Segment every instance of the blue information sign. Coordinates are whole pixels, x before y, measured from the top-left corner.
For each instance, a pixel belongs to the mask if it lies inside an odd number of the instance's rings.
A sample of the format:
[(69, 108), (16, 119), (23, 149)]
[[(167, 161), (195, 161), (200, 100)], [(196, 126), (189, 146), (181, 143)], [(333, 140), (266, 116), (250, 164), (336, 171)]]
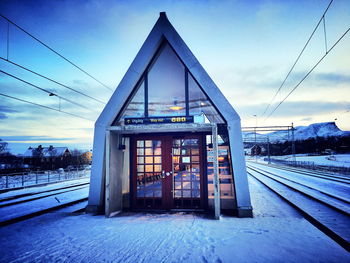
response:
[(132, 125), (149, 124), (153, 124), (172, 123), (193, 123), (193, 116), (176, 116), (172, 117), (158, 117), (138, 118), (125, 118), (124, 121), (125, 125)]

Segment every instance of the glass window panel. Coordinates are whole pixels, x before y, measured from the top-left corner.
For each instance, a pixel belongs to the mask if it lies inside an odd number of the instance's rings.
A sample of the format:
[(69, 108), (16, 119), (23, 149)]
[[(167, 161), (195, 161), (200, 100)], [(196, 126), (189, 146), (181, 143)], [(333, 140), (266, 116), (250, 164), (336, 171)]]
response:
[(153, 155), (153, 149), (151, 148), (146, 148), (145, 151), (145, 155)]
[(175, 197), (181, 197), (181, 190), (175, 190)]
[(142, 148), (138, 148), (137, 151), (137, 155), (144, 155), (144, 149)]
[(180, 157), (178, 156), (173, 156), (173, 163), (179, 163)]
[(200, 171), (199, 164), (192, 164), (192, 172), (194, 172), (199, 173)]
[(144, 181), (143, 180), (143, 174), (142, 173), (138, 173), (137, 178), (137, 185), (143, 185)]
[(199, 122), (205, 122), (205, 117), (212, 123), (224, 123), (224, 122), (220, 115), (217, 111), (213, 106), (207, 97), (195, 81), (191, 75), (190, 73), (188, 77), (189, 87), (189, 107), (190, 115), (197, 116), (197, 118), (194, 118)]
[(144, 117), (144, 108), (145, 110), (144, 103), (144, 81), (142, 81), (142, 82), (138, 88), (137, 91), (126, 107), (124, 112), (121, 118), (120, 117), (120, 121), (123, 121), (125, 117)]
[(185, 181), (190, 181), (190, 177), (188, 173), (186, 172), (182, 172), (182, 180)]
[(148, 74), (148, 106), (149, 116), (180, 116), (185, 115), (186, 111), (185, 110), (185, 69), (183, 65), (169, 45), (165, 44), (158, 57), (157, 57)]
[(176, 181), (180, 181), (180, 183), (182, 179), (181, 174), (182, 173), (174, 173), (174, 180)]
[(184, 190), (183, 193), (183, 197), (191, 197), (191, 191), (189, 190)]
[(181, 150), (181, 154), (184, 155), (190, 155), (190, 148), (189, 148), (185, 147), (187, 148), (182, 148)]
[(194, 146), (197, 145), (198, 145), (198, 139), (190, 139), (190, 144)]
[(178, 140), (173, 140), (173, 146), (175, 147), (179, 147), (181, 144), (181, 140), (177, 139)]
[(153, 157), (146, 157), (145, 159), (147, 164), (152, 164), (153, 162)]
[(194, 162), (199, 162), (199, 156), (191, 156), (191, 161)]
[(200, 189), (200, 182), (198, 181), (192, 181), (192, 189)]
[(144, 162), (144, 157), (137, 157), (137, 163), (139, 164), (143, 164)]
[(161, 155), (161, 148), (155, 148), (154, 151), (154, 155)]
[(153, 165), (145, 165), (145, 171), (148, 172), (153, 172)]
[(142, 140), (138, 140), (137, 143), (137, 147), (144, 147), (144, 141)]
[(181, 189), (182, 188), (181, 183), (182, 182), (175, 182), (175, 189)]
[(161, 141), (159, 140), (153, 140), (152, 143), (152, 147), (155, 148), (161, 147)]
[(154, 191), (154, 197), (162, 197), (162, 192), (158, 190)]
[(198, 190), (193, 190), (192, 193), (192, 197), (195, 198), (200, 198), (200, 191)]
[(162, 162), (162, 158), (160, 156), (156, 157), (158, 156), (154, 157), (154, 163), (161, 164)]
[(199, 155), (199, 149), (197, 148), (192, 148), (191, 153), (193, 155)]
[(152, 147), (152, 140), (146, 140), (145, 143), (145, 147)]
[(160, 165), (154, 165), (154, 172), (161, 172), (162, 168), (162, 166)]
[(144, 187), (142, 186), (138, 186), (137, 189), (137, 197), (144, 197), (145, 191), (144, 192)]
[(173, 154), (176, 155), (180, 155), (181, 154), (180, 149), (181, 148), (174, 148), (173, 150)]
[(182, 159), (182, 163), (190, 163), (191, 161), (191, 160), (190, 156), (184, 156), (180, 159)]
[(191, 182), (187, 181), (189, 182), (183, 182), (183, 187), (182, 185), (183, 189), (191, 189)]
[(153, 189), (150, 189), (146, 187), (145, 190), (145, 197), (153, 197)]
[(145, 183), (145, 187), (148, 189), (152, 187), (153, 183), (152, 179), (149, 175), (148, 177), (147, 175)]
[(191, 172), (190, 177), (192, 181), (196, 180), (196, 174), (192, 173)]
[(144, 172), (144, 165), (137, 165), (137, 171), (140, 172)]
[(194, 175), (194, 179), (199, 181), (200, 179), (200, 175), (201, 174), (197, 173), (195, 174)]
[(179, 164), (175, 164), (174, 167), (174, 171), (179, 172), (180, 170), (180, 165)]

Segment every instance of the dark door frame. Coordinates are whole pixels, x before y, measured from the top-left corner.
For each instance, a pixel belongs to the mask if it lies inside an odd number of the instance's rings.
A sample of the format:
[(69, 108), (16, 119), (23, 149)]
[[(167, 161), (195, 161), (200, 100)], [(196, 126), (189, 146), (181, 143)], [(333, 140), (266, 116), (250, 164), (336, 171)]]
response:
[[(148, 140), (155, 140), (160, 139), (166, 143), (162, 143), (162, 170), (171, 171), (172, 157), (171, 153), (172, 151), (172, 145), (173, 139), (185, 139), (198, 138), (199, 140), (198, 147), (199, 145), (200, 165), (201, 176), (200, 181), (200, 202), (201, 204), (199, 210), (208, 209), (208, 194), (207, 171), (206, 137), (204, 136), (208, 133), (179, 132), (181, 133), (171, 132), (173, 133), (151, 133), (153, 134), (146, 133), (127, 136), (130, 137), (130, 206), (132, 210), (170, 210), (174, 209), (174, 200), (172, 191), (173, 189), (173, 175), (167, 177), (163, 179), (164, 185), (162, 188), (162, 200), (164, 203), (161, 208), (156, 208), (138, 207), (136, 201), (137, 201), (136, 190), (137, 173), (136, 166), (137, 162), (136, 145), (136, 141), (139, 139)], [(177, 208), (175, 210), (189, 210), (187, 209)], [(193, 211), (198, 209), (189, 209)]]

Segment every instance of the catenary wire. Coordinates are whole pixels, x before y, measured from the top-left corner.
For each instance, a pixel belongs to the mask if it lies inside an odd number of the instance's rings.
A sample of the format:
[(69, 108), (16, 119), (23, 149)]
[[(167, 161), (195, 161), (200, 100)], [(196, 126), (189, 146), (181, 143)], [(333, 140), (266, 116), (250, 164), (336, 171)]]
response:
[(285, 83), (288, 78), (299, 60), (305, 50), (312, 38), (320, 24), (324, 19), (324, 17), (327, 12), (333, 1), (334, 0), (331, 0), (323, 14), (318, 22), (310, 36), (298, 56), (291, 68), (283, 81), (277, 91), (274, 95), (272, 99), (266, 108), (261, 116), (264, 116), (265, 114), (271, 106), (276, 97), (281, 90)]
[(103, 86), (107, 89), (113, 92), (113, 89), (112, 89), (93, 76), (83, 69), (61, 54), (57, 51), (52, 48), (24, 29), (12, 21), (8, 18), (1, 14), (0, 15), (1, 17), (6, 20), (13, 25), (32, 38), (51, 51), (69, 63), (90, 77)]
[(350, 30), (350, 28), (348, 28), (344, 33), (334, 44), (328, 51), (325, 55), (321, 57), (321, 58), (308, 72), (298, 83), (287, 95), (283, 100), (279, 102), (279, 103), (274, 109), (265, 119), (265, 120), (269, 118), (279, 107), (299, 86), (309, 75), (321, 62), (332, 50), (343, 38)]
[(13, 78), (29, 85), (35, 88), (47, 93), (51, 96), (55, 96), (63, 100), (75, 105), (86, 109), (91, 110), (91, 109), (85, 106), (70, 100), (66, 98), (56, 94), (50, 91), (40, 87), (27, 81), (20, 78), (4, 71), (0, 69), (0, 72)]
[(57, 109), (47, 106), (40, 104), (39, 104), (25, 100), (15, 97), (1, 93), (0, 92), (0, 96), (3, 96), (9, 98), (26, 103), (34, 105), (40, 107), (48, 109), (59, 112), (70, 115), (75, 117), (80, 118), (85, 120), (94, 121), (94, 120), (83, 117), (75, 114)]
[(106, 104), (106, 103), (102, 101), (77, 90), (61, 83), (57, 81), (43, 75), (27, 68), (10, 60), (0, 57), (0, 59), (1, 59), (20, 68), (21, 68), (36, 75), (52, 82), (65, 88), (75, 92), (79, 94), (89, 98), (98, 102), (102, 104)]

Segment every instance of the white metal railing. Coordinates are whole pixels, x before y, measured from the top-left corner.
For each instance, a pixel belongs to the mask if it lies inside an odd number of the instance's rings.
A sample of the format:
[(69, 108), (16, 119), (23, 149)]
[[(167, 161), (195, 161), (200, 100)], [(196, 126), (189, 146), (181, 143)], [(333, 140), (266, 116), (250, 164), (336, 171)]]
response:
[(82, 169), (68, 169), (52, 171), (33, 171), (16, 173), (0, 175), (0, 189), (7, 189), (21, 187), (36, 185), (46, 183), (51, 183), (69, 180), (81, 178), (85, 177), (89, 177), (91, 172), (91, 168), (86, 168)]

